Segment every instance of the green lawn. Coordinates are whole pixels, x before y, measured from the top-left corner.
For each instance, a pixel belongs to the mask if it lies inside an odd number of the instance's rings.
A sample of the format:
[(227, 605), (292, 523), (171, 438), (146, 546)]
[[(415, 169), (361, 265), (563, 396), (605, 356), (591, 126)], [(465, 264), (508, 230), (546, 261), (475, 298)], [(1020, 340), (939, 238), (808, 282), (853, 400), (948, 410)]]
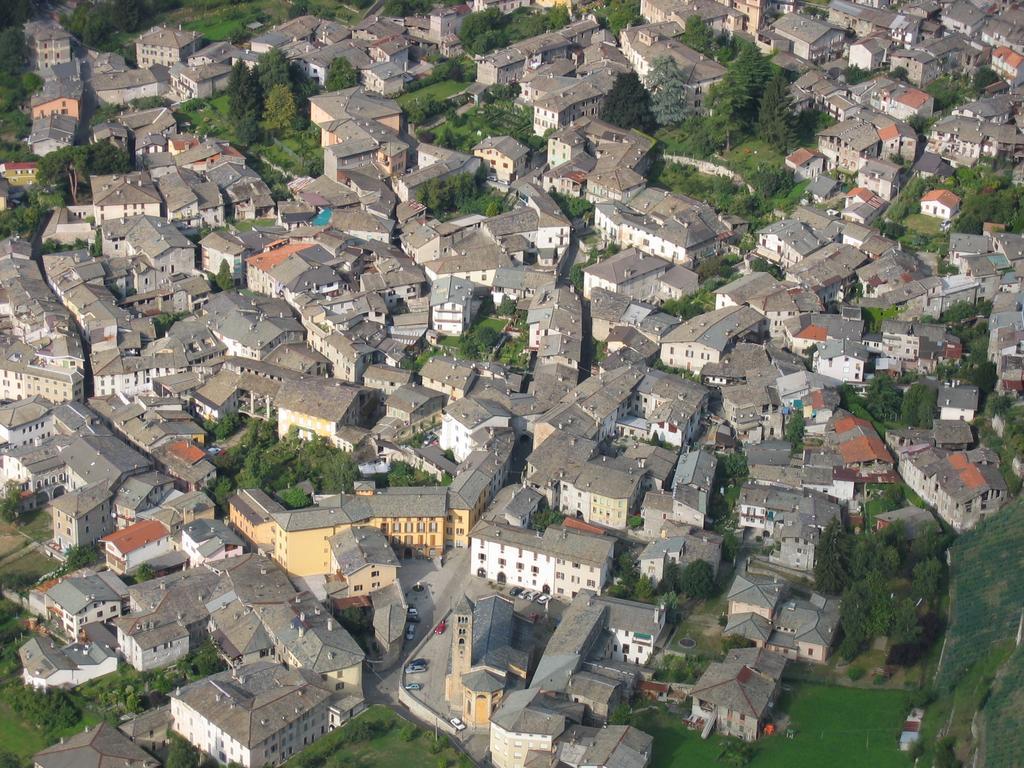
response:
[[(758, 740), (756, 755), (750, 764), (752, 768), (818, 768), (830, 764), (844, 768), (903, 768), (911, 765), (910, 759), (898, 751), (897, 740), (907, 711), (903, 692), (852, 689), (801, 683), (787, 684), (791, 691), (784, 691), (775, 709), (777, 713), (788, 714), (796, 734), (792, 740), (778, 734)], [(725, 740), (717, 735), (703, 742), (697, 733), (682, 726), (679, 717), (660, 710), (654, 713), (644, 712), (637, 717), (637, 725), (654, 737), (653, 767), (713, 766)]]
[(20, 717), (6, 702), (0, 701), (0, 750), (12, 752), (22, 758), (28, 758), (61, 739), (82, 731), (85, 727), (97, 724), (101, 720), (94, 712), (86, 711), (78, 724), (55, 733), (49, 738), (40, 730)]
[[(452, 747), (447, 745), (447, 737), (442, 733), (442, 740), (446, 746), (436, 754), (432, 752), (433, 734), (411, 724), (401, 718), (394, 712), (382, 706), (373, 706), (349, 723), (321, 739), (285, 764), (287, 768), (379, 768), (411, 768), (415, 766), (458, 766), (470, 763), (460, 762), (460, 754)], [(381, 735), (366, 741), (347, 742), (347, 737), (355, 725), (363, 722), (373, 724), (379, 723), (388, 730)]]
[(33, 583), (44, 575), (52, 571), (59, 566), (58, 562), (36, 551), (26, 551), (21, 555), (5, 562), (0, 568), (0, 581), (5, 577), (13, 577), (17, 582)]
[(403, 94), (396, 99), (399, 104), (404, 110), (409, 102), (418, 98), (431, 97), (442, 101), (449, 98), (454, 95), (462, 92), (468, 87), (468, 83), (451, 80), (445, 80), (408, 93)]
[(759, 139), (750, 139), (732, 148), (723, 154), (726, 166), (745, 177), (758, 166), (766, 164), (775, 167), (780, 167), (784, 164), (785, 155)]
[(941, 234), (941, 220), (918, 213), (907, 216), (903, 223), (907, 228), (925, 237), (929, 237)]

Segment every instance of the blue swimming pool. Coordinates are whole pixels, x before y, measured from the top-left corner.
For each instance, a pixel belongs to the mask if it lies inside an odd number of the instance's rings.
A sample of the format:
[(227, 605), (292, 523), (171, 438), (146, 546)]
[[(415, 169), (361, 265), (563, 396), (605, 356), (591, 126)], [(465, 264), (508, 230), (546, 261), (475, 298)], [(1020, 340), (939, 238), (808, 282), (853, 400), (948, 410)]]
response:
[(326, 208), (317, 214), (315, 218), (312, 220), (312, 224), (316, 226), (320, 226), (328, 224), (331, 218), (333, 212), (332, 209)]

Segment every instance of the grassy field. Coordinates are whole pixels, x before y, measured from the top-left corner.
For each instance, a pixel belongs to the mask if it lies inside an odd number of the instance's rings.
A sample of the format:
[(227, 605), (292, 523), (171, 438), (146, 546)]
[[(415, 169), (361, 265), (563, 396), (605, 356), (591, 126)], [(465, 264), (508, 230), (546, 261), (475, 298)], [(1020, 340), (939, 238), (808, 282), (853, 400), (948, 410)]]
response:
[(744, 177), (760, 165), (768, 165), (774, 167), (781, 167), (786, 156), (763, 141), (755, 139), (751, 139), (732, 148), (723, 154), (724, 164)]
[[(286, 768), (373, 768), (410, 768), (414, 766), (446, 766), (469, 765), (469, 762), (460, 762), (460, 755), (452, 746), (446, 746), (435, 754), (431, 750), (433, 734), (411, 724), (383, 706), (373, 706), (349, 723), (328, 735), (286, 763)], [(370, 740), (347, 743), (346, 738), (354, 725), (361, 722), (379, 723), (389, 730)]]
[[(776, 712), (788, 715), (796, 734), (792, 740), (778, 734), (760, 739), (750, 768), (817, 768), (830, 763), (848, 768), (901, 768), (912, 765), (910, 759), (898, 751), (897, 742), (906, 710), (902, 692), (863, 690), (800, 683), (789, 686), (776, 706)], [(726, 740), (716, 736), (703, 742), (697, 733), (682, 726), (679, 717), (660, 710), (654, 713), (643, 712), (636, 723), (655, 738), (653, 768), (675, 768), (679, 766), (713, 766)]]
[(0, 582), (5, 577), (12, 577), (20, 582), (28, 582), (37, 580), (57, 567), (59, 563), (34, 550), (30, 551), (26, 549), (23, 553), (6, 561), (0, 568)]
[(992, 687), (991, 695), (983, 711), (983, 763), (989, 765), (1012, 765), (1024, 752), (1024, 730), (1021, 726), (1019, 717), (1013, 717), (1008, 714), (1024, 711), (1024, 648), (1017, 647)]
[(1024, 719), (1020, 705), (1020, 688), (1016, 686), (1024, 666), (1019, 649), (1013, 651), (1024, 595), (1024, 581), (1019, 574), (1019, 565), (1024, 557), (1024, 530), (1018, 522), (1024, 502), (1017, 500), (957, 540), (951, 549), (950, 621), (936, 680), (939, 699), (928, 708), (922, 730), (922, 740), (930, 749), (937, 735), (949, 735), (956, 740), (958, 756), (965, 759), (976, 746), (971, 725), (975, 712), (982, 708), (980, 743), (989, 765), (1000, 764), (996, 755), (1020, 754), (1012, 751), (1024, 732)]
[(450, 80), (445, 80), (425, 87), (415, 91), (403, 94), (397, 98), (399, 105), (405, 109), (408, 103), (416, 99), (430, 97), (440, 100), (444, 100), (463, 91), (468, 87), (467, 83)]
[(58, 741), (81, 731), (86, 727), (99, 723), (101, 719), (96, 712), (85, 711), (81, 720), (75, 725), (48, 736), (36, 727), (22, 719), (7, 703), (0, 701), (0, 749), (11, 752), (22, 758), (28, 758), (43, 749)]
[(940, 220), (923, 214), (918, 213), (907, 216), (903, 223), (907, 229), (915, 232), (924, 237), (932, 237), (942, 233)]

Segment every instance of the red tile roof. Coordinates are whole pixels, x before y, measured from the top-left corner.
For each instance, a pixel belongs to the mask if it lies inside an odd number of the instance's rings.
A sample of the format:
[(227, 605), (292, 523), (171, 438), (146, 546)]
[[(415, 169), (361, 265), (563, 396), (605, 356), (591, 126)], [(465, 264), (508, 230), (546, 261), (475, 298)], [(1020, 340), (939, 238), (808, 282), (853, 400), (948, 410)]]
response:
[(908, 88), (896, 96), (896, 100), (901, 103), (916, 109), (925, 105), (930, 97), (926, 92), (913, 88)]
[(986, 486), (986, 480), (980, 471), (975, 465), (971, 464), (967, 456), (962, 453), (955, 453), (947, 456), (947, 461), (957, 472), (964, 485), (968, 488), (975, 489)]
[(563, 527), (601, 535), (605, 535), (605, 529), (598, 526), (592, 525), (576, 518), (567, 517), (562, 523)]
[(142, 520), (123, 529), (103, 537), (100, 540), (114, 545), (120, 553), (125, 554), (135, 551), (148, 544), (163, 538), (169, 534), (169, 529), (157, 520)]
[(951, 209), (957, 208), (961, 201), (957, 195), (949, 190), (945, 189), (935, 189), (924, 194), (921, 199), (921, 202), (937, 202)]
[(839, 451), (845, 464), (857, 464), (875, 461), (891, 463), (892, 459), (882, 440), (876, 435), (862, 435), (846, 441), (839, 445)]
[(993, 59), (1001, 59), (1006, 65), (1015, 69), (1019, 69), (1024, 60), (1024, 56), (1009, 48), (1004, 46), (1000, 46), (994, 50), (992, 55)]
[(168, 445), (168, 452), (191, 465), (205, 458), (205, 454), (203, 450), (196, 445), (192, 443), (184, 441), (176, 441)]

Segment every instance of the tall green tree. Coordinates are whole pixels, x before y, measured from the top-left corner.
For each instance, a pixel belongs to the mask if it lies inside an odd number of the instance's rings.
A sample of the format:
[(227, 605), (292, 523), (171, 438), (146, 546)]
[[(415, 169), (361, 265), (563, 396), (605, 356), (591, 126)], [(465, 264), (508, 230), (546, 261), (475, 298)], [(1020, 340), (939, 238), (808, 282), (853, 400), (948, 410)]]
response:
[(234, 287), (234, 280), (228, 260), (222, 260), (214, 281), (217, 287), (222, 291), (227, 291)]
[(358, 76), (356, 70), (348, 60), (340, 56), (331, 63), (325, 82), (325, 86), (328, 91), (336, 91), (354, 87), (358, 81)]
[(942, 576), (942, 565), (939, 559), (935, 557), (931, 557), (916, 564), (913, 570), (913, 576), (912, 589), (915, 596), (930, 602), (939, 595)]
[(921, 382), (914, 382), (904, 394), (901, 406), (900, 422), (907, 426), (921, 428), (930, 428), (933, 423), (937, 401), (937, 390)]
[(6, 484), (2, 497), (0, 497), (0, 518), (7, 522), (13, 522), (19, 516), (21, 509), (21, 489), (18, 483), (12, 480)]
[(294, 97), (289, 87), (283, 84), (278, 84), (273, 86), (267, 94), (264, 110), (264, 120), (268, 130), (279, 135), (286, 133), (294, 127), (297, 116), (297, 109)]
[(19, 73), (25, 68), (27, 56), (27, 47), (25, 37), (21, 29), (17, 27), (11, 27), (0, 31), (0, 73), (11, 75)]
[(693, 15), (687, 18), (681, 41), (691, 48), (707, 56), (713, 56), (715, 51), (715, 44), (714, 33), (705, 21), (698, 15)]
[(651, 110), (659, 125), (666, 126), (680, 123), (686, 118), (688, 109), (688, 93), (686, 87), (686, 79), (677, 62), (669, 56), (661, 56), (653, 62), (649, 79), (651, 95)]
[(290, 89), (292, 82), (289, 62), (280, 49), (275, 48), (268, 52), (261, 55), (257, 63), (256, 72), (262, 92), (269, 98), (270, 91), (276, 86), (284, 85)]
[(651, 96), (634, 71), (618, 74), (606, 99), (601, 114), (603, 120), (623, 128), (650, 131), (654, 124), (654, 116), (651, 110)]
[(732, 140), (739, 135), (749, 131), (757, 116), (762, 89), (771, 76), (771, 64), (752, 43), (740, 42), (738, 55), (728, 66), (722, 81), (713, 87), (709, 98), (714, 127), (723, 132), (726, 148), (731, 147)]
[(793, 452), (802, 449), (805, 432), (805, 420), (802, 410), (796, 409), (789, 417), (785, 429), (786, 439), (791, 443)]
[(788, 81), (781, 71), (777, 71), (768, 83), (761, 98), (758, 123), (759, 137), (780, 152), (786, 152), (795, 140), (794, 122), (795, 123)]
[(138, 30), (140, 21), (140, 10), (138, 0), (113, 0), (114, 16), (114, 20), (119, 30), (126, 32), (133, 32)]
[(679, 591), (694, 599), (707, 599), (713, 595), (715, 586), (714, 572), (712, 566), (704, 560), (697, 559), (690, 563), (682, 569), (679, 578)]
[(87, 166), (87, 149), (83, 146), (70, 146), (61, 148), (42, 157), (37, 163), (37, 181), (44, 186), (54, 186), (63, 187), (70, 196), (72, 204), (77, 205), (77, 197), (80, 186), (84, 183), (88, 175)]
[(829, 594), (841, 594), (850, 581), (850, 540), (840, 521), (834, 518), (825, 528), (816, 547), (814, 570), (816, 589)]

